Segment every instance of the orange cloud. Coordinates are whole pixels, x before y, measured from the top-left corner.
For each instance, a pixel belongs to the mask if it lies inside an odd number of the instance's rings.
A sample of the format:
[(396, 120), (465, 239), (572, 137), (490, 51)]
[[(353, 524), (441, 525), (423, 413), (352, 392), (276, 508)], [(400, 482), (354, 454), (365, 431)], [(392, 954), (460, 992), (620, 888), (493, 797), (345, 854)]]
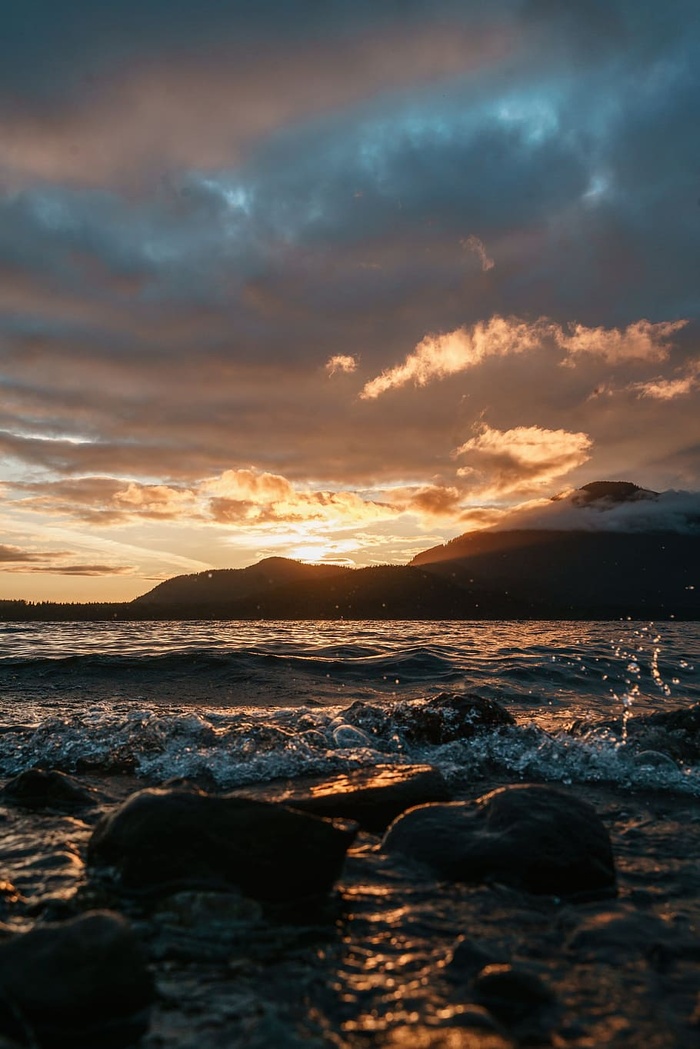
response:
[(433, 380), (465, 371), (492, 357), (499, 357), (530, 352), (548, 344), (564, 351), (569, 362), (585, 354), (598, 356), (610, 363), (635, 360), (647, 361), (665, 359), (669, 350), (669, 337), (688, 323), (684, 320), (657, 323), (641, 320), (623, 329), (588, 328), (578, 323), (565, 328), (544, 316), (533, 322), (494, 315), (490, 320), (439, 335), (427, 335), (403, 363), (385, 371), (365, 385), (360, 395), (362, 399), (374, 399), (391, 389), (401, 387), (411, 382), (422, 387)]
[(357, 361), (353, 356), (347, 355), (337, 355), (330, 357), (325, 366), (325, 369), (329, 377), (339, 372), (344, 373), (350, 373), (356, 370), (357, 366)]
[(219, 523), (238, 524), (249, 526), (285, 522), (293, 523), (319, 521), (336, 525), (390, 518), (398, 512), (387, 505), (366, 500), (354, 492), (344, 491), (299, 491), (283, 476), (246, 469), (226, 471), (217, 478), (204, 482), (201, 491), (210, 498), (209, 507), (213, 519)]
[(550, 327), (547, 322), (539, 321), (532, 324), (515, 319), (495, 316), (486, 322), (479, 322), (470, 329), (461, 328), (446, 334), (426, 336), (402, 364), (386, 371), (366, 384), (361, 393), (362, 399), (374, 399), (390, 389), (411, 383), (422, 386), (433, 380), (463, 371), (476, 365), (488, 357), (520, 353), (537, 348)]
[(661, 377), (657, 377), (651, 380), (634, 384), (630, 388), (640, 397), (663, 401), (673, 400), (691, 394), (700, 387), (700, 362), (695, 362), (684, 376), (672, 379), (665, 379)]
[(459, 476), (472, 478), (481, 498), (496, 497), (543, 486), (588, 461), (592, 440), (586, 433), (521, 426), (504, 432), (483, 424), (479, 433), (455, 450), (454, 456), (467, 457), (470, 463), (457, 471)]
[(669, 338), (688, 324), (688, 320), (654, 323), (642, 319), (622, 329), (589, 328), (579, 324), (571, 325), (569, 332), (559, 329), (555, 336), (557, 344), (563, 348), (570, 358), (574, 359), (580, 355), (592, 355), (600, 357), (613, 364), (635, 360), (642, 361), (658, 361), (667, 359), (670, 347)]
[(177, 489), (164, 485), (145, 485), (130, 483), (126, 488), (116, 493), (113, 501), (118, 505), (123, 506), (127, 512), (132, 512), (151, 518), (170, 518), (177, 517), (194, 509), (196, 504), (196, 497), (193, 491), (185, 489)]

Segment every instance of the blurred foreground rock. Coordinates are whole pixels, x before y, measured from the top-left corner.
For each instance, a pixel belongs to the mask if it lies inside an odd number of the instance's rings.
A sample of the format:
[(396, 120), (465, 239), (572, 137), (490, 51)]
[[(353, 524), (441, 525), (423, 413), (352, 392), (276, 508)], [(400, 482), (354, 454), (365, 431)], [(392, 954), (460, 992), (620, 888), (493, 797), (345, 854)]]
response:
[(119, 887), (125, 891), (161, 894), (183, 888), (235, 888), (255, 899), (284, 903), (329, 892), (340, 873), (345, 855), (356, 834), (356, 825), (345, 821), (330, 821), (276, 804), (239, 797), (210, 795), (200, 791), (148, 789), (131, 796), (98, 823), (88, 845), (88, 865), (109, 868), (116, 874)]
[(459, 802), (418, 806), (397, 819), (386, 834), (383, 847), (390, 852), (399, 852), (428, 866), (442, 879), (468, 882), (498, 882), (532, 893), (571, 897), (614, 895), (616, 881), (614, 861), (608, 832), (595, 811), (589, 804), (559, 790), (541, 785), (516, 785), (495, 790), (474, 802)]
[(106, 1047), (132, 1044), (148, 1027), (148, 1009), (154, 997), (153, 983), (139, 945), (127, 921), (110, 912), (91, 912), (71, 921), (37, 927), (0, 943), (0, 1023), (4, 1033), (24, 1044), (43, 1047), (64, 1046)]

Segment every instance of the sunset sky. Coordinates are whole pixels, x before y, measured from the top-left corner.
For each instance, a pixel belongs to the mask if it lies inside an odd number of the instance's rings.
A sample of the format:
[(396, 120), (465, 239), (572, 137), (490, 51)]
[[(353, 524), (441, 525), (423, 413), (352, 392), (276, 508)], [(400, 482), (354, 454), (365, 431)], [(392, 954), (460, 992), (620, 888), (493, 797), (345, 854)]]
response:
[(0, 599), (128, 600), (173, 574), (247, 565), (271, 554), (352, 564), (407, 561), (419, 551), (475, 527), (505, 527), (556, 494), (594, 480), (628, 480), (659, 491), (697, 492), (700, 487), (700, 54), (700, 3), (692, 0), (145, 0), (16, 0), (2, 4), (0, 51), (0, 434), (1, 474)]

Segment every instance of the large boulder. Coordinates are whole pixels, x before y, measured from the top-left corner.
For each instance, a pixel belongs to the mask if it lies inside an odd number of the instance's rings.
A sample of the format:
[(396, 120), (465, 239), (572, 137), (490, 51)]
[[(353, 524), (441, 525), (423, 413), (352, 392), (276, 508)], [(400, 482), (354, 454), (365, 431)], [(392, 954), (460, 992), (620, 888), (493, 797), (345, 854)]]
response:
[(428, 866), (441, 878), (471, 883), (498, 882), (533, 893), (572, 897), (604, 897), (615, 893), (615, 867), (608, 833), (594, 809), (584, 801), (551, 787), (539, 785), (518, 785), (498, 789), (473, 802), (425, 805), (412, 809), (396, 820), (387, 831), (383, 845), (385, 850), (403, 854)]
[(112, 868), (123, 890), (152, 893), (168, 892), (186, 888), (236, 888), (255, 899), (283, 902), (326, 893), (340, 874), (345, 855), (356, 834), (356, 824), (327, 820), (273, 803), (232, 796), (216, 796), (197, 791), (153, 789), (141, 790), (104, 817), (96, 827), (88, 845), (88, 866)]
[(0, 1022), (3, 1032), (33, 1046), (117, 1046), (131, 1044), (143, 1034), (148, 1025), (148, 1010), (154, 996), (153, 983), (139, 945), (127, 921), (118, 915), (107, 912), (91, 912), (71, 921), (38, 927), (0, 942)]
[[(288, 782), (282, 786), (274, 785), (255, 792), (253, 796), (279, 802), (299, 810), (327, 817), (344, 817), (357, 821), (364, 829), (374, 832), (383, 832), (394, 819), (409, 808), (422, 804), (449, 800), (452, 795), (440, 770), (428, 765), (380, 765), (369, 768), (364, 768), (326, 778), (306, 779)], [(235, 793), (250, 796), (251, 787)]]

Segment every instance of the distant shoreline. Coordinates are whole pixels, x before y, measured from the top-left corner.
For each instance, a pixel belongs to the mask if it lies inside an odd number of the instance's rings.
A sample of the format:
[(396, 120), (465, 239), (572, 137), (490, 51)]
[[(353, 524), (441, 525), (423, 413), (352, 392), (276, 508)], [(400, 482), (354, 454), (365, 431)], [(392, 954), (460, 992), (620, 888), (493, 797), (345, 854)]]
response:
[(130, 608), (128, 602), (124, 605), (81, 603), (66, 605), (59, 603), (43, 603), (36, 605), (27, 602), (24, 609), (4, 610), (2, 604), (19, 605), (23, 602), (0, 602), (0, 623), (59, 623), (114, 622), (118, 623), (137, 622), (232, 622), (244, 623), (267, 622), (445, 622), (625, 622), (700, 622), (700, 614), (675, 614), (653, 609), (627, 611), (610, 609), (553, 612), (549, 614), (513, 615), (479, 615), (472, 612), (461, 616), (451, 615), (322, 615), (238, 615), (234, 613), (206, 614), (196, 611), (177, 614), (170, 613), (156, 614)]

